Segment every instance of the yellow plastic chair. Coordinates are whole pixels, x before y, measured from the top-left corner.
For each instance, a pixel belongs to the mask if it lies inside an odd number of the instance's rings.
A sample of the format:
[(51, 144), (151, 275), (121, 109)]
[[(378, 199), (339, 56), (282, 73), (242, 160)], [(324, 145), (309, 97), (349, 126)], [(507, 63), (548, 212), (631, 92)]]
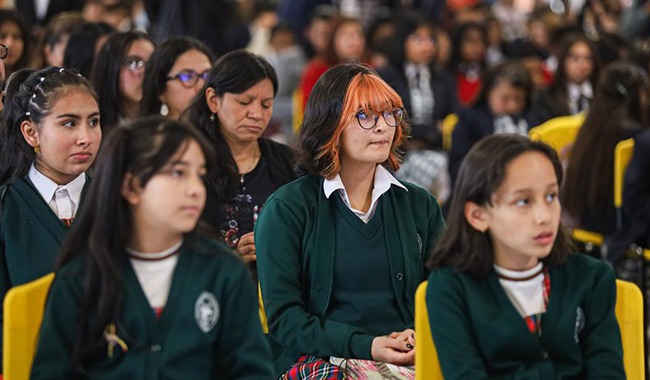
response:
[(641, 380), (645, 379), (645, 373), (644, 332), (643, 307), (642, 294), (637, 285), (626, 281), (616, 280), (617, 294), (617, 300), (615, 308), (616, 317), (621, 331), (623, 351), (624, 366), (627, 379), (637, 379)]
[(45, 308), (45, 303), (50, 286), (54, 278), (54, 272), (31, 282), (11, 288), (7, 293), (4, 302), (4, 324), (3, 331), (4, 335), (3, 348), (3, 375), (5, 380), (28, 380), (36, 348), (38, 336)]
[(603, 235), (597, 233), (592, 231), (581, 229), (573, 229), (572, 234), (574, 239), (584, 244), (588, 245), (590, 244), (594, 246), (600, 246), (604, 243), (604, 239)]
[(614, 205), (616, 209), (617, 225), (617, 229), (621, 229), (623, 226), (623, 212), (622, 208), (623, 200), (623, 188), (625, 173), (633, 154), (634, 146), (634, 138), (630, 138), (617, 143), (615, 150), (614, 175)]
[(450, 151), (452, 142), (452, 135), (453, 131), (457, 124), (458, 120), (458, 115), (453, 113), (448, 115), (443, 119), (442, 126), (442, 146), (445, 151)]
[(299, 133), (304, 114), (303, 103), (303, 97), (301, 88), (297, 87), (294, 91), (292, 97), (292, 108), (293, 106), (292, 115), (292, 119), (293, 131), (296, 136)]
[(573, 144), (577, 136), (577, 134), (585, 119), (585, 113), (580, 113), (575, 115), (557, 117), (549, 120), (544, 123), (529, 130), (529, 137), (535, 141), (541, 141), (549, 145), (556, 150), (561, 159), (569, 158), (566, 148)]
[(418, 287), (416, 291), (415, 308), (415, 331), (417, 348), (415, 354), (415, 364), (416, 380), (444, 380), (439, 362), (437, 352), (431, 334), (430, 326), (425, 298), (428, 281), (424, 281)]
[(259, 315), (263, 331), (264, 334), (268, 334), (268, 324), (262, 297), (261, 288), (259, 281), (258, 282), (258, 297)]

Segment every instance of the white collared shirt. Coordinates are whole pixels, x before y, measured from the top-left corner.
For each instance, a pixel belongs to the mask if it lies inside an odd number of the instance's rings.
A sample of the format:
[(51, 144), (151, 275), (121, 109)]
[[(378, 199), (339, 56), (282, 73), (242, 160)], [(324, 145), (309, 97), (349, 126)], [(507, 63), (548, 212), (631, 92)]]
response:
[(579, 112), (579, 103), (581, 95), (591, 100), (593, 97), (593, 88), (590, 82), (586, 81), (579, 85), (574, 83), (569, 83), (568, 86), (569, 103), (572, 114), (575, 114)]
[(326, 179), (324, 180), (323, 189), (325, 196), (329, 199), (330, 195), (336, 191), (338, 191), (338, 193), (348, 208), (366, 224), (373, 216), (377, 206), (377, 202), (381, 195), (388, 191), (391, 185), (394, 185), (402, 188), (407, 191), (409, 190), (397, 180), (392, 175), (388, 170), (381, 165), (377, 165), (375, 172), (371, 204), (367, 213), (352, 208), (344, 185), (338, 173), (332, 180)]
[(86, 181), (85, 173), (82, 173), (66, 185), (60, 186), (37, 170), (32, 163), (28, 176), (40, 194), (56, 215), (61, 219), (72, 219), (76, 214), (80, 200), (82, 191)]
[(415, 124), (422, 124), (429, 125), (433, 123), (433, 113), (435, 102), (434, 96), (430, 85), (431, 77), (431, 73), (427, 65), (416, 65), (412, 63), (405, 63), (405, 72), (408, 82), (410, 95), (411, 105), (410, 115)]

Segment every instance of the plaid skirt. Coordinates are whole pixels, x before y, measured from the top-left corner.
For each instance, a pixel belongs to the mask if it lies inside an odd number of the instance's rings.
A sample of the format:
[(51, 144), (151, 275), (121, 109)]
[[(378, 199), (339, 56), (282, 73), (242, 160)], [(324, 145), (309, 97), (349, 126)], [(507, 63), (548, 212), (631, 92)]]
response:
[(345, 377), (340, 367), (331, 364), (327, 361), (310, 355), (302, 355), (293, 365), (290, 369), (281, 376), (280, 380), (331, 380), (344, 379)]

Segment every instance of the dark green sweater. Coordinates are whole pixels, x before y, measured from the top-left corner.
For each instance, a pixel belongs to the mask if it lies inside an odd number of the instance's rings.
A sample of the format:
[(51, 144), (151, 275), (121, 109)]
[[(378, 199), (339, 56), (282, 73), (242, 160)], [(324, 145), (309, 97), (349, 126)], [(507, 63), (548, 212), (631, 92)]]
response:
[[(11, 287), (29, 282), (54, 271), (55, 264), (60, 246), (67, 235), (68, 230), (27, 177), (16, 180), (4, 187), (0, 187), (0, 192), (4, 191), (2, 202), (0, 221), (0, 300), (4, 300), (5, 295)], [(88, 187), (90, 179), (87, 175), (84, 190)], [(0, 341), (2, 337), (2, 319), (0, 319)], [(0, 318), (2, 314), (3, 302), (0, 302)]]
[[(324, 317), (331, 301), (335, 250), (344, 250), (345, 242), (336, 241), (334, 217), (336, 193), (326, 199), (323, 190), (323, 179), (315, 176), (304, 176), (280, 188), (268, 199), (255, 227), (258, 267), (262, 293), (269, 323), (270, 337), (275, 349), (275, 366), (277, 375), (283, 373), (302, 353), (322, 357), (333, 356), (366, 359), (371, 359), (371, 344), (375, 336), (367, 333), (361, 327), (335, 321)], [(392, 288), (403, 320), (412, 322), (414, 317), (414, 296), (417, 285), (426, 278), (424, 263), (429, 249), (433, 246), (445, 227), (440, 209), (434, 197), (424, 189), (412, 184), (404, 183), (408, 190), (393, 186), (381, 196), (381, 215), (383, 219)]]
[(336, 246), (334, 261), (334, 275), (330, 306), (327, 311), (326, 318), (363, 328), (370, 335), (386, 335), (394, 331), (400, 331), (412, 321), (403, 320), (393, 289), (392, 283), (381, 210), (383, 198), (379, 199), (375, 215), (366, 224), (348, 208), (338, 194), (333, 194), (336, 207), (335, 217), (336, 241), (345, 243)]
[(547, 310), (542, 319), (542, 334), (540, 339), (530, 333), (523, 319), (509, 300), (494, 270), (484, 279), (477, 279), (449, 268), (442, 268), (431, 273), (426, 295), (427, 306), (432, 332), (445, 380), (464, 379), (591, 379), (625, 379), (622, 357), (621, 335), (615, 315), (616, 291), (614, 274), (607, 264), (584, 255), (572, 254), (565, 264), (549, 269), (551, 288)]
[[(84, 379), (127, 379), (131, 380), (158, 379), (180, 380), (201, 379), (273, 379), (270, 351), (261, 329), (255, 291), (248, 271), (243, 262), (222, 245), (201, 239), (199, 249), (186, 243), (181, 249), (173, 277), (167, 303), (159, 320), (155, 316), (130, 264), (126, 264), (123, 270), (124, 288), (117, 333), (128, 345), (126, 353), (116, 346), (112, 358), (108, 357), (108, 345), (99, 352), (107, 352), (89, 370)], [(50, 291), (31, 376), (31, 380), (75, 378), (76, 373), (71, 367), (71, 351), (78, 333), (77, 321), (84, 279), (84, 257), (78, 257), (64, 266), (57, 274)], [(213, 306), (206, 309), (205, 304)]]

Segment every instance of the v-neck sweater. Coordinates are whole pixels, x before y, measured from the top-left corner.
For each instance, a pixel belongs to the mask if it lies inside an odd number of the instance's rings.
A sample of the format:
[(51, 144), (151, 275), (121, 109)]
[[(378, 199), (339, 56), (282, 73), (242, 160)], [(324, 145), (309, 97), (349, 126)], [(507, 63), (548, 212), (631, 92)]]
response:
[(334, 219), (336, 232), (336, 243), (334, 262), (334, 274), (331, 304), (326, 314), (326, 318), (360, 327), (369, 335), (386, 335), (394, 331), (402, 331), (409, 322), (405, 321), (398, 306), (392, 287), (385, 232), (382, 221), (381, 211), (382, 199), (378, 200), (377, 209), (378, 213), (365, 224), (339, 197), (334, 197), (336, 208)]
[[(5, 295), (11, 287), (27, 283), (54, 271), (60, 247), (68, 233), (69, 229), (59, 217), (53, 211), (27, 176), (17, 179), (6, 185), (0, 187), (1, 200), (0, 233), (0, 300), (4, 300)], [(84, 194), (90, 183), (90, 176), (86, 174), (86, 183), (82, 192), (79, 210), (83, 207)], [(2, 341), (3, 331), (2, 319), (0, 317), (0, 342)], [(0, 301), (0, 314), (2, 314), (4, 305)], [(0, 348), (0, 374), (1, 370), (2, 348)]]

